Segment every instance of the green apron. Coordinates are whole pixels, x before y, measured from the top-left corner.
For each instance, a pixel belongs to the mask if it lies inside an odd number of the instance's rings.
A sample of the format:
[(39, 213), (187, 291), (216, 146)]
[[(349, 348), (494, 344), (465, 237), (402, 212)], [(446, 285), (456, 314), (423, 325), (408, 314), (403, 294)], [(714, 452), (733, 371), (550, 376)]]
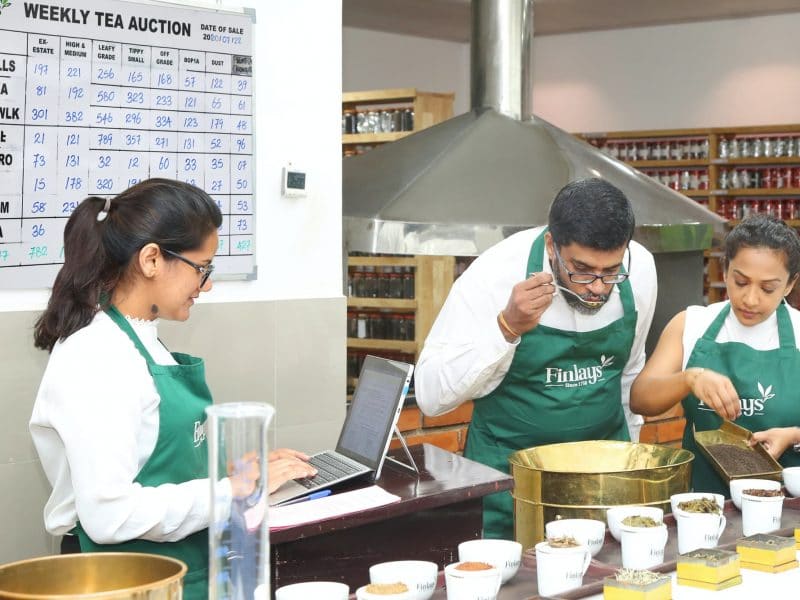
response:
[[(600, 329), (587, 332), (565, 331), (541, 325), (522, 335), (508, 372), (498, 387), (484, 398), (476, 399), (464, 456), (509, 473), (508, 455), (518, 450), (551, 443), (603, 439), (630, 440), (621, 398), (621, 373), (628, 360), (634, 339), (637, 317), (630, 282), (626, 280), (619, 287), (624, 317)], [(513, 499), (508, 491), (484, 497), (483, 534), (486, 538), (513, 539)], [(545, 246), (543, 232), (532, 245), (528, 259), (527, 273), (541, 272)]]
[[(202, 359), (179, 353), (172, 354), (178, 365), (159, 365), (155, 363), (130, 325), (114, 306), (110, 306), (106, 313), (129, 337), (146, 361), (160, 398), (159, 409), (159, 431), (154, 451), (134, 480), (143, 486), (153, 487), (168, 483), (178, 484), (195, 479), (208, 478), (207, 447), (204, 431), (205, 408), (212, 403), (211, 394), (205, 381), (204, 364)], [(138, 539), (118, 544), (96, 544), (86, 534), (79, 523), (75, 530), (79, 537), (82, 552), (119, 551), (152, 553), (180, 559), (188, 565), (188, 572), (184, 579), (184, 600), (196, 600), (208, 598), (208, 529), (195, 533), (177, 542), (156, 542)]]
[[(771, 350), (758, 350), (739, 342), (716, 343), (716, 339), (730, 311), (730, 304), (724, 307), (695, 345), (685, 367), (703, 367), (727, 376), (740, 396), (742, 415), (734, 422), (752, 431), (761, 431), (774, 427), (784, 427), (800, 424), (800, 406), (797, 389), (797, 374), (800, 370), (800, 353), (797, 349), (791, 320), (785, 304), (781, 303), (776, 310), (779, 341), (779, 348)], [(694, 491), (719, 493), (729, 497), (729, 488), (703, 455), (698, 452), (692, 432), (693, 426), (699, 431), (718, 429), (722, 422), (722, 418), (692, 394), (682, 400), (686, 421), (682, 446), (695, 454), (692, 477)], [(800, 455), (789, 450), (779, 460), (784, 467), (800, 465)]]

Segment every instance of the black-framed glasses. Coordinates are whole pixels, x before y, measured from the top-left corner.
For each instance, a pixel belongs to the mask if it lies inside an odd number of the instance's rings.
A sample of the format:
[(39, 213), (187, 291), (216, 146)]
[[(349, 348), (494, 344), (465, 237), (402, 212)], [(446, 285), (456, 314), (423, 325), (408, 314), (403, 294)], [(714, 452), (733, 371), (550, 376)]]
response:
[(620, 284), (629, 278), (630, 264), (631, 258), (629, 248), (628, 251), (628, 264), (626, 269), (615, 274), (599, 275), (591, 273), (580, 273), (570, 271), (560, 255), (558, 249), (554, 247), (555, 254), (560, 264), (569, 276), (569, 280), (573, 283), (585, 285), (592, 284), (595, 280), (599, 279), (605, 284)]
[(192, 267), (201, 275), (199, 287), (203, 288), (213, 272), (215, 268), (214, 264), (202, 265), (198, 264), (179, 254), (161, 247), (161, 251), (173, 257), (178, 259)]

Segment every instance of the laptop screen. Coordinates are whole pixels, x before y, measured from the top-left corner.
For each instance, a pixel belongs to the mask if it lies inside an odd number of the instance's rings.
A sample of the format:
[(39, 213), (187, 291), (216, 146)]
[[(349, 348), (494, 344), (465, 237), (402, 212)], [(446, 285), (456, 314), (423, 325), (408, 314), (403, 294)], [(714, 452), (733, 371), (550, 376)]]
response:
[(412, 365), (371, 356), (366, 356), (364, 361), (351, 404), (337, 444), (336, 451), (374, 469), (378, 468), (388, 447), (388, 441), (392, 434), (396, 415), (408, 389)]

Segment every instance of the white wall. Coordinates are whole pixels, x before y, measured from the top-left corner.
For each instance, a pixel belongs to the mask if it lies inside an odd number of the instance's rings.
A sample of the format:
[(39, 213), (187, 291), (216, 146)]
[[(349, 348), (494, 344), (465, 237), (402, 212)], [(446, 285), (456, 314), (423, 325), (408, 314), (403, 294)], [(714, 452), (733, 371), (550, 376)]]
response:
[[(571, 132), (792, 123), (800, 123), (800, 52), (797, 47), (797, 33), (800, 29), (800, 13), (757, 18), (536, 37), (533, 46), (535, 114)], [(344, 28), (343, 45), (343, 89), (350, 90), (410, 85), (435, 91), (456, 91), (456, 115), (469, 109), (469, 54), (468, 45)]]
[[(258, 279), (250, 282), (217, 282), (212, 294), (201, 297), (204, 302), (253, 301), (296, 298), (328, 298), (342, 295), (341, 230), (341, 156), (340, 120), (341, 100), (341, 0), (297, 0), (261, 3), (257, 0), (223, 0), (222, 5), (255, 7), (257, 20), (254, 26), (255, 111), (257, 191), (256, 223)], [(305, 198), (289, 200), (280, 197), (280, 170), (289, 161), (308, 170), (309, 195)], [(40, 310), (46, 305), (48, 290), (0, 291), (0, 311)]]
[(351, 28), (344, 28), (342, 43), (342, 88), (345, 92), (390, 88), (414, 87), (424, 91), (443, 92), (455, 92), (454, 116), (469, 110), (469, 45)]

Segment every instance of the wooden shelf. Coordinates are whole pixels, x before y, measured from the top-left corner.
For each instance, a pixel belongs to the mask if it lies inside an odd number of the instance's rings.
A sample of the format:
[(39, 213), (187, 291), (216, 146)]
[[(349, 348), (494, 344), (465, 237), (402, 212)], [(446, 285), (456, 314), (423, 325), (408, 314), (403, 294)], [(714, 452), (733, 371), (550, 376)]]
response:
[(417, 306), (416, 299), (375, 298), (374, 298), (348, 297), (347, 303), (348, 307), (359, 308), (372, 308), (385, 309), (408, 310), (416, 310)]
[(376, 133), (352, 134), (342, 134), (342, 145), (351, 145), (384, 143), (396, 141), (414, 133), (410, 131), (402, 131), (400, 132)]
[(413, 102), (417, 97), (422, 95), (452, 100), (454, 97), (454, 93), (429, 92), (421, 91), (415, 88), (392, 88), (387, 89), (353, 92), (344, 92), (342, 95), (342, 105), (389, 104), (397, 102)]
[(415, 256), (392, 257), (368, 256), (359, 256), (355, 257), (348, 257), (348, 266), (402, 266), (417, 267), (417, 260)]
[(757, 197), (800, 195), (800, 188), (734, 188), (736, 189), (714, 190), (710, 191), (712, 196), (744, 196)]
[[(667, 170), (702, 167), (708, 170), (708, 190), (675, 190), (691, 198), (708, 198), (708, 210), (718, 213), (722, 203), (739, 199), (756, 198), (760, 199), (793, 197), (800, 198), (800, 188), (750, 188), (718, 189), (720, 173), (730, 168), (773, 166), (780, 168), (791, 167), (800, 168), (800, 156), (722, 158), (718, 156), (720, 142), (725, 139), (752, 140), (757, 138), (774, 140), (789, 137), (794, 138), (796, 142), (800, 140), (800, 124), (754, 126), (602, 132), (577, 134), (579, 138), (601, 145), (606, 144), (649, 144), (651, 150), (657, 146), (660, 154), (665, 142), (670, 143), (681, 140), (685, 148), (686, 141), (701, 139), (708, 142), (709, 157), (704, 159), (622, 161), (635, 168)], [(714, 252), (705, 252), (709, 259), (705, 285), (710, 303), (724, 298), (725, 286), (723, 282), (719, 249), (715, 248)], [(800, 228), (800, 220), (790, 220), (786, 223), (793, 227)], [(736, 225), (740, 220), (728, 220), (728, 227)], [(693, 144), (689, 141), (689, 151)]]
[(728, 165), (732, 166), (749, 165), (769, 165), (773, 164), (780, 165), (795, 165), (800, 166), (800, 157), (796, 156), (790, 157), (775, 157), (743, 158), (713, 158), (710, 163), (717, 165), (724, 166)]
[(411, 354), (415, 354), (417, 350), (417, 342), (412, 340), (401, 340), (375, 339), (365, 338), (347, 338), (347, 344), (348, 348), (369, 350), (391, 350)]
[(623, 161), (637, 169), (646, 168), (662, 168), (697, 167), (707, 167), (710, 162), (706, 159), (688, 159), (684, 160), (649, 160)]

